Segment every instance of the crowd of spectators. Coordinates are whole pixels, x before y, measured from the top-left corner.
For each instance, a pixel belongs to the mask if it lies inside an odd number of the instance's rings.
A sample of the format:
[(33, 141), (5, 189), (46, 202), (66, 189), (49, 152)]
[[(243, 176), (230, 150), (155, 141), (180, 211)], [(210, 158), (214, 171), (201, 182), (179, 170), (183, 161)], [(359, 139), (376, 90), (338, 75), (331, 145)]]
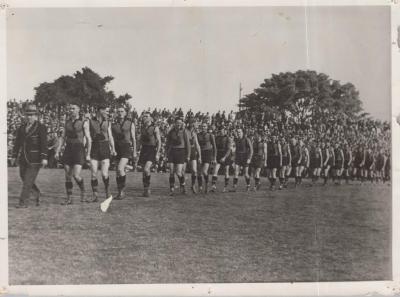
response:
[[(140, 146), (141, 117), (144, 111), (149, 111), (160, 130), (162, 143), (165, 144), (167, 133), (176, 116), (186, 119), (193, 118), (200, 122), (207, 122), (212, 130), (224, 125), (231, 134), (238, 128), (242, 128), (249, 137), (256, 131), (264, 133), (267, 137), (272, 134), (289, 139), (293, 137), (302, 139), (306, 144), (313, 140), (335, 143), (341, 143), (348, 142), (352, 147), (362, 144), (376, 151), (382, 148), (390, 158), (391, 138), (390, 123), (368, 118), (349, 118), (334, 116), (319, 118), (312, 118), (302, 121), (289, 116), (284, 116), (262, 112), (249, 112), (245, 111), (235, 112), (219, 111), (215, 113), (203, 112), (189, 110), (185, 112), (179, 107), (173, 110), (163, 109), (148, 109), (140, 112), (128, 105), (129, 116), (134, 122), (137, 128), (138, 149)], [(65, 106), (53, 106), (38, 106), (39, 114), (39, 120), (48, 127), (49, 168), (63, 167), (54, 158), (55, 149), (65, 124), (66, 116)], [(23, 120), (23, 107), (30, 101), (20, 102), (13, 100), (7, 102), (7, 127), (9, 166), (13, 166), (10, 161), (16, 130)], [(160, 171), (166, 171), (164, 144), (163, 144), (159, 163), (155, 165), (154, 169)], [(81, 106), (82, 117), (89, 118), (95, 115), (95, 107)], [(115, 116), (113, 106), (110, 110), (111, 120)]]

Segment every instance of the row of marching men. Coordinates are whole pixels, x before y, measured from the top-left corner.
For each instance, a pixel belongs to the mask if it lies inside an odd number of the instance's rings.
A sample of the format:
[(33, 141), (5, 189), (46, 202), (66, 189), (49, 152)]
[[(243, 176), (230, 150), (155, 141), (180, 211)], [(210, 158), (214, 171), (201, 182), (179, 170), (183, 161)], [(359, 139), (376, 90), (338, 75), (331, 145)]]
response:
[[(308, 141), (307, 145), (300, 139), (293, 138), (289, 139), (276, 135), (266, 135), (262, 130), (251, 136), (246, 136), (241, 127), (229, 132), (225, 126), (218, 127), (216, 131), (210, 131), (208, 123), (201, 123), (200, 128), (194, 119), (189, 119), (185, 126), (182, 118), (176, 118), (166, 136), (166, 156), (169, 169), (169, 183), (170, 195), (175, 195), (175, 185), (177, 177), (181, 194), (186, 192), (186, 182), (185, 173), (187, 168), (191, 173), (191, 189), (192, 193), (216, 191), (220, 169), (224, 174), (224, 183), (222, 192), (228, 191), (230, 179), (230, 170), (233, 166), (233, 179), (231, 191), (237, 191), (239, 175), (243, 173), (247, 191), (251, 190), (251, 175), (254, 180), (253, 190), (260, 190), (260, 172), (266, 168), (271, 190), (275, 189), (278, 180), (280, 189), (287, 187), (289, 177), (294, 176), (296, 186), (300, 185), (306, 171), (314, 185), (322, 175), (326, 184), (330, 176), (338, 184), (343, 177), (347, 180), (352, 176), (358, 176), (362, 178), (383, 177), (383, 170), (387, 167), (388, 158), (382, 149), (377, 155), (360, 145), (354, 153), (349, 144), (336, 142), (333, 147), (327, 142)], [(126, 167), (130, 159), (137, 159), (136, 128), (133, 122), (126, 117), (127, 112), (123, 106), (117, 108), (117, 118), (111, 123), (109, 119), (109, 107), (99, 106), (95, 117), (88, 119), (80, 118), (80, 108), (76, 105), (69, 105), (68, 116), (55, 155), (64, 164), (66, 196), (62, 204), (68, 205), (73, 203), (72, 196), (74, 180), (80, 191), (81, 201), (96, 202), (99, 198), (98, 172), (100, 171), (105, 190), (106, 197), (110, 196), (109, 166), (112, 155), (118, 162), (116, 178), (118, 192), (114, 199), (123, 199), (126, 182)], [(20, 174), (24, 184), (20, 199), (19, 207), (25, 207), (31, 191), (35, 193), (37, 205), (41, 194), (35, 182), (36, 177), (47, 156), (41, 149), (41, 145), (35, 146), (38, 156), (34, 161), (29, 158), (35, 152), (27, 152), (27, 143), (42, 144), (47, 129), (35, 119), (35, 112), (29, 112), (27, 121), (36, 123), (37, 130), (34, 134), (30, 127), (22, 126), (14, 151), (16, 157), (19, 153), (23, 166)], [(162, 143), (160, 129), (153, 121), (150, 113), (143, 113), (140, 135), (140, 154), (137, 162), (143, 167), (142, 179), (145, 197), (150, 196), (151, 170), (152, 165), (159, 160)], [(84, 181), (81, 175), (82, 167), (86, 162), (90, 162), (92, 197), (87, 200)], [(30, 174), (29, 167), (36, 169)]]

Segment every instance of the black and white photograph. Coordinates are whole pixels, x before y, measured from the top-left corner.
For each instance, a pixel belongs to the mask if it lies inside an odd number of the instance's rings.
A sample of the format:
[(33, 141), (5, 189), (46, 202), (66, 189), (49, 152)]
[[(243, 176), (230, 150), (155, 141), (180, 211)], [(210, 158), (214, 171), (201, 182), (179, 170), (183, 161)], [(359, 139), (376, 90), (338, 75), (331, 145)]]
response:
[(399, 124), (392, 120), (392, 50), (391, 7), (387, 5), (298, 6), (89, 7), (6, 7), (7, 99), (7, 138), (8, 280), (10, 286), (41, 285), (275, 283), (389, 281), (393, 280), (392, 237), (392, 127)]

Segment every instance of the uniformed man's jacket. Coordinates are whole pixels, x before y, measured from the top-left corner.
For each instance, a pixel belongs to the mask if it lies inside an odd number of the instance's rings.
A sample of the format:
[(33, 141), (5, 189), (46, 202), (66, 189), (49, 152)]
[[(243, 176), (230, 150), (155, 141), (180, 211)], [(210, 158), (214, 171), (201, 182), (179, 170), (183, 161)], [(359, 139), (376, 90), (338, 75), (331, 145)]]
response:
[(26, 131), (26, 124), (21, 125), (17, 131), (16, 136), (15, 144), (13, 150), (13, 157), (17, 157), (20, 153), (20, 160), (28, 163), (29, 164), (40, 164), (42, 159), (47, 159), (47, 127), (36, 120), (29, 129), (30, 130)]

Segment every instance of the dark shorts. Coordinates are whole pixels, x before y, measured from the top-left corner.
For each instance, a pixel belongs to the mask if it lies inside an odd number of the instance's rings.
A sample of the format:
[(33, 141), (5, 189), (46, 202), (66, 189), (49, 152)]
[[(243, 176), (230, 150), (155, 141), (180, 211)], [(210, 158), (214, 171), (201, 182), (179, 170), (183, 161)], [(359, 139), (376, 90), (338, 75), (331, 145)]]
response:
[(251, 167), (256, 168), (262, 168), (264, 164), (264, 161), (263, 156), (259, 155), (254, 155), (252, 158), (251, 163)]
[(308, 163), (307, 165), (308, 161), (307, 163), (308, 160), (306, 158), (302, 158), (302, 160), (300, 166), (307, 167)]
[(270, 156), (272, 157), (268, 157), (267, 162), (267, 168), (270, 169), (276, 169), (280, 168), (280, 157), (278, 156)]
[(351, 164), (349, 166), (349, 160), (345, 160), (344, 163), (344, 169), (349, 169)]
[(289, 166), (289, 157), (287, 156), (282, 156), (282, 166)]
[(377, 162), (375, 166), (375, 170), (378, 171), (382, 171), (384, 168), (384, 163), (382, 162)]
[(119, 160), (122, 158), (125, 158), (130, 159), (132, 155), (132, 152), (130, 143), (122, 142), (116, 142), (115, 144), (116, 154), (117, 152), (116, 159)]
[(202, 163), (211, 163), (212, 161), (213, 155), (212, 150), (201, 150), (201, 155)]
[(92, 143), (91, 152), (90, 156), (92, 160), (102, 161), (108, 159), (110, 159), (111, 155), (110, 148), (110, 143), (107, 141), (103, 141), (101, 142), (94, 142)]
[(371, 165), (372, 167), (373, 162), (366, 161), (364, 167), (365, 170), (371, 170), (374, 168), (370, 169)]
[(168, 159), (168, 163), (179, 164), (184, 164), (185, 162), (186, 153), (185, 152), (185, 148), (171, 148), (169, 152)]
[(354, 160), (353, 166), (354, 164), (354, 168), (361, 169), (362, 169), (362, 165), (361, 167), (362, 161), (356, 160), (355, 162)]
[(235, 158), (235, 164), (239, 166), (246, 167), (250, 166), (249, 165), (248, 163), (247, 165), (248, 155), (247, 153), (236, 153)]
[(301, 165), (298, 164), (299, 158), (295, 158), (297, 159), (292, 159), (292, 164), (291, 164), (293, 168), (295, 168)]
[(221, 162), (221, 160), (226, 154), (226, 152), (224, 151), (217, 151), (217, 155), (216, 159), (217, 163), (223, 166), (228, 166), (232, 165), (233, 161), (230, 155), (227, 155), (229, 156), (225, 158), (224, 162)]
[(190, 157), (190, 161), (198, 160), (198, 153), (196, 148), (195, 147), (191, 147)]
[(319, 158), (311, 158), (310, 161), (310, 168), (317, 169), (317, 168), (321, 168), (321, 159)]
[(330, 158), (327, 164), (328, 165), (331, 167), (333, 167), (335, 165), (333, 161), (333, 158)]
[(147, 162), (151, 162), (154, 163), (156, 159), (156, 146), (143, 145), (141, 148), (140, 154), (138, 162), (139, 165), (144, 166)]
[(62, 163), (65, 165), (71, 166), (78, 165), (83, 165), (85, 162), (85, 149), (83, 143), (67, 143), (67, 144), (64, 151), (62, 159)]
[(343, 169), (342, 168), (342, 160), (336, 160), (335, 163), (335, 167), (333, 167), (337, 170)]

